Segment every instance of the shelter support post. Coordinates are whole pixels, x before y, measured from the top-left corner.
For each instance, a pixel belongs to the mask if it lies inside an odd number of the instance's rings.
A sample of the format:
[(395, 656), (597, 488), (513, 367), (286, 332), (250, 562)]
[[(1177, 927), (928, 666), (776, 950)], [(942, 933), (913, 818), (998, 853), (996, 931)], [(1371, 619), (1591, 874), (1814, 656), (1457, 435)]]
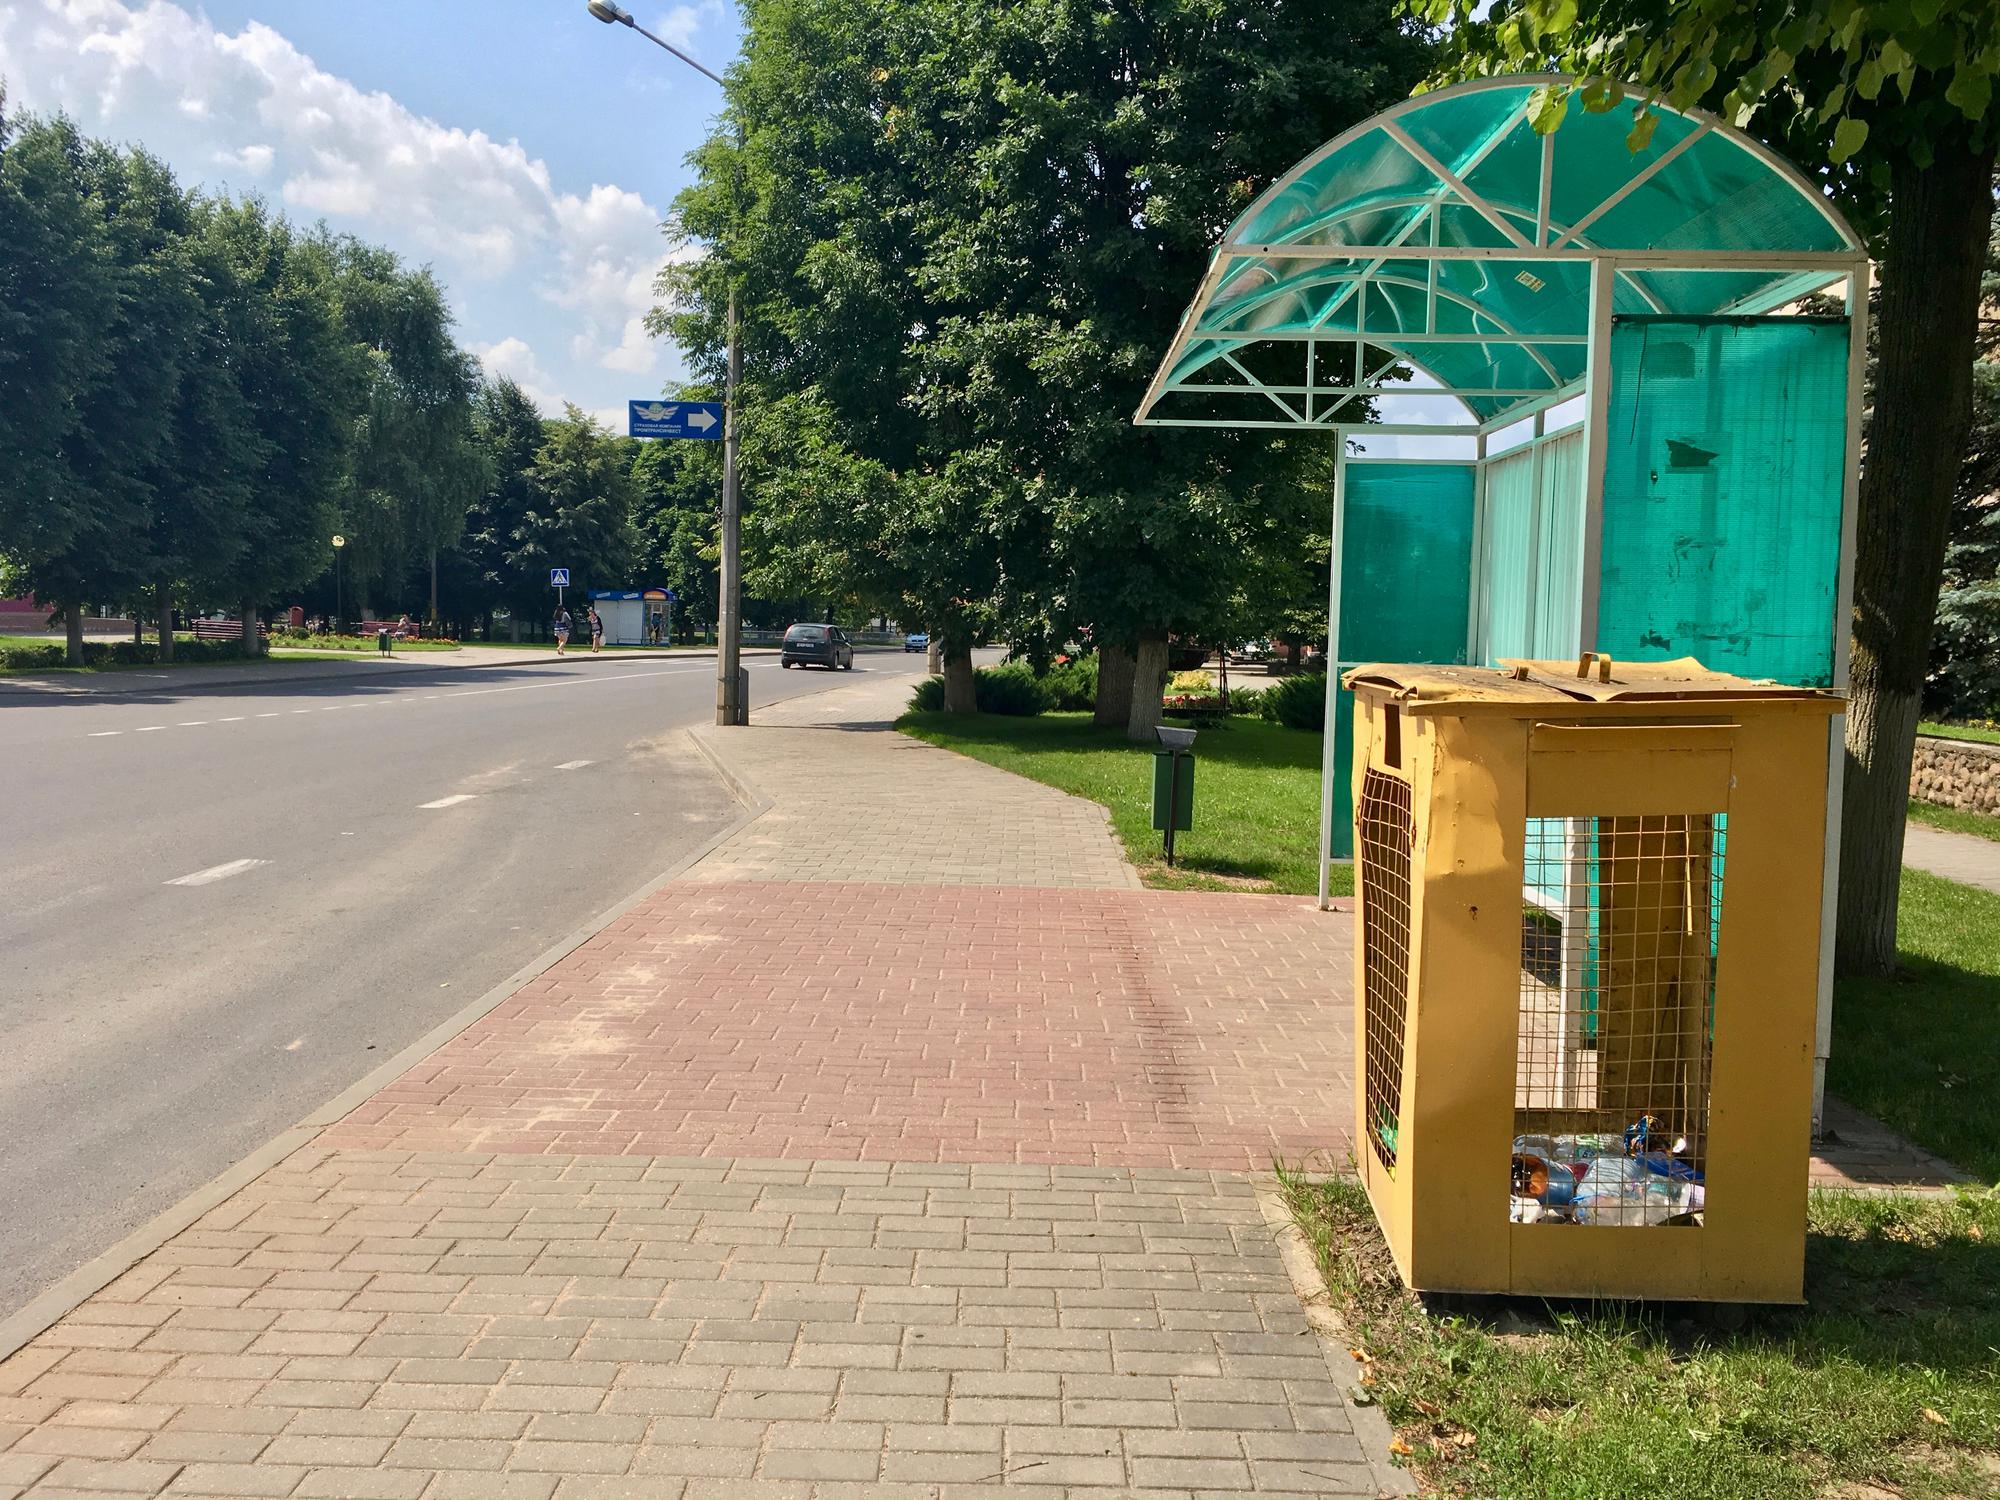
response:
[(1602, 553), (1603, 489), (1605, 476), (1611, 387), (1610, 354), (1616, 269), (1611, 261), (1595, 260), (1590, 265), (1590, 303), (1585, 391), (1586, 401), (1586, 454), (1580, 554), (1579, 629), (1577, 651), (1597, 648)]
[[(1869, 319), (1870, 264), (1862, 259), (1848, 281), (1849, 348), (1846, 381), (1846, 438), (1839, 556), (1832, 635), (1832, 689), (1845, 695), (1850, 689), (1850, 663), (1861, 444)], [(1812, 1097), (1812, 1128), (1815, 1139), (1823, 1134), (1826, 1067), (1830, 1057), (1844, 786), (1846, 714), (1841, 712), (1829, 720), (1825, 842), (1822, 874), (1821, 919)]]
[(1324, 724), (1322, 734), (1322, 774), (1318, 856), (1318, 908), (1323, 911), (1330, 908), (1330, 876), (1335, 790), (1337, 723), (1339, 704), (1341, 575), (1343, 560), (1343, 526), (1347, 458), (1345, 434), (1337, 434), (1330, 539), (1328, 604), (1327, 671)]

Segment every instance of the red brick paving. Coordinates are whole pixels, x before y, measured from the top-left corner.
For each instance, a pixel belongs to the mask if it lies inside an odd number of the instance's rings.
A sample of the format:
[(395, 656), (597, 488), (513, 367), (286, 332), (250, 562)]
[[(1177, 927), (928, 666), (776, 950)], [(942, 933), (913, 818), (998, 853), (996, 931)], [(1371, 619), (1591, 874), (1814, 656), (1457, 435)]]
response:
[(1306, 898), (1227, 894), (754, 882), (668, 888), (644, 903), (331, 1129), (321, 1144), (362, 1148), (960, 1162), (1003, 1161), (1261, 1170), (1276, 1156), (1346, 1155), (1351, 1114), (1351, 917), (1317, 912)]

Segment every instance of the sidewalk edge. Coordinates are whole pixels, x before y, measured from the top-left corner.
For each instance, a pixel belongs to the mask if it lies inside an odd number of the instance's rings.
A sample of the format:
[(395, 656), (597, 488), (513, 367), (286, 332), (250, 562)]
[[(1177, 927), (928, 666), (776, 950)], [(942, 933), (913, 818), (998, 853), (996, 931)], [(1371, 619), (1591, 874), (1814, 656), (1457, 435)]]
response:
[(1346, 1327), (1331, 1305), (1331, 1297), (1295, 1224), (1269, 1179), (1259, 1179), (1256, 1191), (1257, 1201), (1318, 1344), (1329, 1374), (1339, 1388), (1378, 1495), (1406, 1496), (1418, 1493), (1413, 1474), (1391, 1462), (1390, 1447), (1395, 1431), (1378, 1405), (1356, 1406), (1348, 1394), (1359, 1386), (1363, 1371), (1360, 1362), (1349, 1352)]
[(770, 810), (775, 804), (750, 779), (727, 762), (721, 751), (711, 744), (698, 727), (690, 727), (685, 732), (696, 750), (729, 789), (738, 802), (751, 811), (753, 818)]
[[(309, 1143), (324, 1129), (468, 1028), (649, 897), (657, 893), (765, 813), (769, 802), (751, 803), (696, 848), (628, 896), (562, 938), (505, 979), (310, 1113), (65, 1277), (0, 1321), (0, 1362), (9, 1357), (249, 1183)], [(741, 783), (725, 771), (720, 777), (734, 794)]]

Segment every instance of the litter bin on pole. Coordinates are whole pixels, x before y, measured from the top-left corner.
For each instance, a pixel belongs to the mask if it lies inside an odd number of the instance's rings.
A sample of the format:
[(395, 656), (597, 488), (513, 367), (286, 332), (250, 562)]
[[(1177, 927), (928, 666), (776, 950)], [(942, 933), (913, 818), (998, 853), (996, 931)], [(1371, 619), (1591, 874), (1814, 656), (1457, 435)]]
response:
[(1373, 664), (1346, 674), (1355, 701), (1357, 1154), (1367, 1191), (1406, 1284), (1423, 1291), (1791, 1303), (1801, 1300), (1820, 924), (1827, 718), (1842, 707), (1838, 695), (1709, 673), (1693, 660), (1622, 665), (1589, 653), (1577, 662), (1505, 662), (1500, 669)]
[(1154, 729), (1160, 748), (1155, 751), (1152, 793), (1152, 828), (1164, 832), (1164, 860), (1170, 868), (1174, 862), (1176, 831), (1191, 829), (1194, 791), (1194, 759), (1192, 750), (1197, 730), (1159, 726)]

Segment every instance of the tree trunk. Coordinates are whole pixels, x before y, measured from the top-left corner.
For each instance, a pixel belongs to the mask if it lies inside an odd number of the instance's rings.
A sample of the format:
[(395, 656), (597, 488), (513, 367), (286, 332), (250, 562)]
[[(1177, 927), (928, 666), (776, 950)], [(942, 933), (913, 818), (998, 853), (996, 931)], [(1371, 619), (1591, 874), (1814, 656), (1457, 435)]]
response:
[(509, 640), (514, 643), (519, 643), (521, 639), (521, 621), (518, 614), (510, 613), (508, 621)]
[(156, 584), (156, 607), (158, 618), (157, 628), (159, 661), (164, 664), (172, 662), (174, 657), (173, 610), (169, 584), (163, 582)]
[(74, 668), (85, 665), (83, 616), (83, 607), (80, 601), (70, 600), (63, 603), (66, 634), (66, 663)]
[(1295, 640), (1288, 643), (1286, 649), (1286, 675), (1294, 675), (1302, 670), (1302, 663), (1303, 643)]
[(244, 600), (240, 610), (241, 632), (241, 652), (247, 658), (253, 658), (262, 654), (258, 619), (255, 606), (250, 600)]
[(438, 586), (437, 549), (433, 546), (430, 550), (430, 567), (428, 620), (434, 625), (438, 619)]
[(1975, 152), (1961, 133), (1940, 144), (1928, 170), (1904, 163), (1891, 169), (1891, 212), (1876, 330), (1878, 368), (1859, 495), (1850, 704), (1847, 726), (1838, 920), (1838, 967), (1845, 974), (1885, 975), (1895, 968), (1898, 891), (1914, 738), (1942, 571), (1952, 500), (1970, 420), (1976, 322), (1993, 205), (1994, 151)]
[(940, 637), (933, 634), (928, 645), (927, 658), (927, 669), (930, 675), (939, 675), (943, 670), (943, 643)]
[(952, 641), (944, 648), (943, 673), (945, 693), (945, 711), (955, 713), (973, 713), (977, 711), (975, 679), (970, 645)]
[(1094, 724), (1100, 727), (1123, 727), (1130, 717), (1133, 683), (1134, 661), (1131, 651), (1124, 646), (1106, 643), (1100, 646), (1098, 657), (1098, 676), (1093, 708)]
[(1165, 632), (1147, 632), (1140, 637), (1134, 659), (1134, 667), (1130, 693), (1130, 711), (1127, 722), (1127, 738), (1136, 742), (1153, 743), (1155, 730), (1163, 720), (1162, 699), (1167, 672), (1168, 644)]

